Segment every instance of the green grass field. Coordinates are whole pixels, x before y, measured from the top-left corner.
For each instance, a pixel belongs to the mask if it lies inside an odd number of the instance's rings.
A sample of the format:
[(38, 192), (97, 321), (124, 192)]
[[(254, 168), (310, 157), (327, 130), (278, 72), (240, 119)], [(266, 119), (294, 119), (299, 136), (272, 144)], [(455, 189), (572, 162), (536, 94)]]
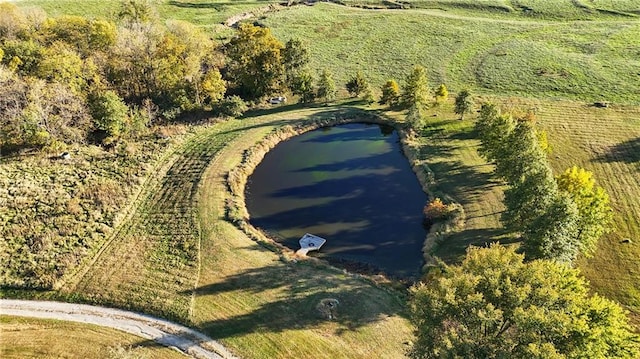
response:
[(65, 358), (72, 359), (99, 358), (118, 359), (127, 358), (150, 359), (154, 358), (183, 359), (187, 357), (182, 353), (136, 336), (112, 329), (88, 324), (50, 320), (5, 316), (0, 316), (0, 331), (1, 335), (0, 356), (7, 359), (38, 358)]
[[(466, 87), (505, 106), (533, 111), (554, 149), (549, 158), (556, 173), (576, 164), (594, 172), (596, 179), (610, 194), (614, 211), (614, 231), (603, 238), (593, 259), (580, 259), (578, 265), (597, 292), (622, 303), (629, 310), (636, 325), (640, 325), (640, 262), (640, 96), (640, 22), (634, 16), (640, 13), (640, 1), (499, 1), (441, 1), (415, 1), (411, 10), (366, 10), (322, 3), (314, 6), (298, 6), (266, 14), (259, 21), (269, 26), (282, 41), (298, 36), (310, 46), (313, 69), (331, 69), (339, 85), (360, 69), (377, 88), (389, 77), (402, 81), (412, 65), (423, 64), (428, 70), (432, 86), (444, 82), (453, 92)], [(128, 212), (108, 212), (119, 219), (117, 228), (98, 235), (96, 243), (109, 243), (94, 257), (97, 247), (83, 255), (90, 259), (76, 272), (68, 274), (60, 291), (40, 295), (114, 305), (166, 316), (190, 324), (217, 339), (242, 356), (255, 358), (320, 357), (401, 357), (412, 332), (404, 315), (402, 294), (367, 280), (311, 262), (292, 262), (255, 243), (225, 219), (224, 210), (229, 197), (224, 175), (240, 161), (244, 151), (275, 128), (293, 121), (332, 115), (332, 108), (285, 106), (270, 114), (254, 114), (242, 119), (193, 128), (193, 133), (176, 135), (176, 143), (159, 156), (130, 165), (131, 171), (146, 167), (122, 194), (134, 203)], [(472, 120), (458, 121), (449, 104), (429, 110), (427, 127), (416, 145), (421, 159), (436, 173), (435, 191), (451, 195), (465, 210), (466, 226), (437, 246), (435, 254), (449, 261), (457, 261), (469, 244), (481, 245), (495, 240), (510, 241), (498, 221), (502, 209), (502, 184), (491, 175), (492, 167), (478, 155)], [(229, 16), (268, 4), (263, 2), (226, 3), (195, 1), (158, 2), (158, 13), (164, 18), (177, 18), (213, 27)], [(64, 183), (66, 169), (32, 156), (23, 162), (5, 160), (0, 169), (14, 177), (23, 172), (28, 180), (13, 190), (24, 206), (36, 197), (23, 193), (46, 191), (50, 177), (57, 192), (64, 194)], [(21, 5), (41, 5), (52, 15), (67, 13), (103, 16), (113, 14), (117, 1), (89, 2), (26, 0)], [(340, 299), (337, 320), (327, 320), (318, 315), (316, 306), (324, 298)], [(589, 105), (595, 101), (612, 101), (612, 107), (601, 109)], [(403, 113), (381, 111), (388, 117), (402, 121)], [(44, 219), (32, 222), (36, 226), (57, 226)], [(378, 5), (377, 1), (347, 1), (351, 4)], [(97, 162), (95, 166), (108, 168), (113, 164)], [(116, 177), (115, 182), (124, 184), (127, 177)], [(632, 243), (622, 244), (622, 238), (632, 238)], [(4, 181), (5, 187), (15, 186), (11, 180)], [(95, 213), (81, 206), (88, 216)]]
[[(640, 292), (636, 285), (640, 280), (640, 265), (637, 260), (640, 255), (638, 240), (640, 236), (640, 145), (640, 108), (636, 106), (624, 106), (602, 109), (581, 102), (506, 98), (490, 99), (508, 108), (531, 110), (536, 114), (538, 126), (547, 131), (553, 151), (549, 158), (556, 174), (574, 165), (583, 167), (593, 172), (598, 184), (604, 187), (610, 196), (614, 215), (612, 232), (601, 238), (597, 251), (592, 258), (580, 258), (577, 266), (591, 283), (594, 290), (621, 303), (632, 312), (632, 317), (637, 326), (640, 322)], [(449, 194), (464, 207), (467, 220), (465, 228), (446, 239), (437, 249), (435, 254), (449, 261), (457, 260), (468, 244), (481, 245), (496, 240), (507, 243), (512, 239), (502, 231), (499, 220), (500, 214), (504, 209), (502, 202), (502, 185), (491, 175), (492, 167), (477, 154), (478, 143), (473, 133), (472, 121), (460, 121), (449, 111), (432, 108), (428, 114), (429, 120), (421, 146), (425, 161), (436, 174), (436, 190)], [(633, 243), (621, 243), (624, 238), (631, 238)]]
[(556, 97), (594, 101), (605, 100), (628, 103), (639, 103), (637, 94), (640, 90), (638, 51), (640, 44), (640, 23), (636, 20), (562, 22), (498, 19), (480, 16), (461, 16), (455, 13), (420, 10), (403, 11), (393, 10), (371, 11), (322, 3), (312, 7), (297, 7), (270, 14), (264, 22), (281, 39), (300, 38), (309, 46), (311, 53), (311, 67), (315, 69), (327, 68), (333, 72), (338, 83), (345, 83), (349, 77), (361, 70), (377, 89), (389, 78), (395, 78), (401, 83), (410, 69), (419, 64), (427, 68), (432, 86), (444, 83), (454, 91), (469, 87), (480, 93), (538, 98)]

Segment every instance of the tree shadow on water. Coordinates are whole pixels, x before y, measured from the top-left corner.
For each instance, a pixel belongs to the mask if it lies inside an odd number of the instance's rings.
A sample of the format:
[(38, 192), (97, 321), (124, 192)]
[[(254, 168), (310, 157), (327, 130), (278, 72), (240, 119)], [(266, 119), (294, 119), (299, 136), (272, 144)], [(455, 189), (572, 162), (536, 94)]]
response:
[(200, 327), (216, 340), (256, 332), (279, 332), (290, 330), (310, 328), (329, 321), (337, 323), (336, 334), (340, 334), (383, 319), (401, 313), (403, 306), (397, 298), (362, 281), (349, 279), (340, 281), (333, 278), (337, 272), (330, 273), (305, 263), (292, 263), (290, 264), (276, 264), (261, 268), (251, 269), (225, 278), (222, 282), (206, 285), (196, 289), (196, 296), (219, 295), (236, 291), (245, 292), (246, 299), (252, 298), (249, 293), (263, 303), (255, 305), (252, 311), (232, 317), (216, 320), (201, 324)]

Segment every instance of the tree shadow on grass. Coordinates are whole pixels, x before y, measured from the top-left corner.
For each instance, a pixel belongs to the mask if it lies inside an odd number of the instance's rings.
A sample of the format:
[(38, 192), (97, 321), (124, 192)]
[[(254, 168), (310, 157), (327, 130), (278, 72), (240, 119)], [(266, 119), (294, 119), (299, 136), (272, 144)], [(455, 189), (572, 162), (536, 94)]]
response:
[[(636, 163), (640, 164), (640, 137), (628, 140), (615, 145), (610, 148), (605, 152), (595, 159), (600, 162), (610, 163), (615, 162), (632, 163)], [(640, 166), (638, 169), (640, 170)]]
[[(256, 297), (275, 297), (258, 305), (250, 312), (232, 317), (203, 323), (199, 326), (215, 339), (228, 338), (254, 332), (280, 332), (288, 330), (311, 328), (328, 321), (339, 323), (336, 334), (352, 330), (397, 314), (402, 314), (403, 306), (398, 298), (372, 286), (366, 282), (354, 279), (338, 280), (334, 279), (338, 272), (331, 273), (309, 264), (301, 263), (277, 264), (261, 268), (251, 269), (225, 278), (222, 282), (206, 285), (196, 289), (196, 296), (219, 295), (236, 291), (243, 292), (249, 301), (248, 292)], [(336, 299), (335, 305), (326, 305), (328, 299)]]
[(464, 230), (446, 238), (438, 245), (436, 250), (433, 254), (450, 264), (459, 262), (464, 256), (469, 246), (475, 246), (484, 247), (494, 242), (498, 241), (502, 244), (508, 244), (516, 242), (516, 239), (510, 237), (505, 229), (501, 228), (488, 228), (484, 229), (472, 229)]

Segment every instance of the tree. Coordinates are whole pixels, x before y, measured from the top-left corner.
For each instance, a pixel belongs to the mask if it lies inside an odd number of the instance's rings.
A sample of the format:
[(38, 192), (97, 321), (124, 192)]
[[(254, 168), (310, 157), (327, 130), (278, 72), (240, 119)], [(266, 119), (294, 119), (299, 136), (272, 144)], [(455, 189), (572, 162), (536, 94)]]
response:
[(85, 87), (86, 83), (84, 69), (85, 69), (83, 60), (80, 57), (70, 46), (62, 42), (56, 42), (44, 50), (44, 55), (37, 67), (36, 71), (37, 76), (50, 82), (59, 82), (67, 84), (75, 93), (80, 94)]
[(398, 84), (395, 80), (391, 79), (386, 82), (382, 87), (381, 92), (382, 90), (382, 96), (380, 100), (380, 104), (385, 104), (391, 106), (389, 107), (394, 107), (398, 105), (400, 100), (400, 89)]
[(248, 24), (241, 24), (236, 35), (229, 43), (227, 49), (227, 54), (229, 58), (228, 73), (240, 91), (250, 99), (257, 99), (266, 95), (278, 88), (284, 71), (283, 63), (281, 57), (282, 44), (272, 35), (270, 29)]
[(21, 9), (14, 4), (7, 2), (2, 2), (0, 5), (0, 38), (5, 39), (14, 40), (15, 38), (25, 34), (28, 29), (28, 23)]
[(442, 265), (431, 272), (427, 281), (412, 287), (411, 319), (415, 327), (416, 340), (409, 354), (411, 358), (636, 358), (640, 355), (637, 335), (633, 333), (625, 312), (619, 305), (596, 294), (590, 297), (587, 282), (580, 276), (579, 271), (557, 262), (541, 260), (525, 263), (522, 255), (516, 253), (514, 248), (494, 244), (487, 248), (470, 247), (462, 264), (455, 266)]
[(547, 259), (570, 264), (577, 256), (580, 251), (580, 246), (575, 235), (577, 231), (577, 224), (579, 220), (579, 215), (577, 207), (573, 200), (564, 193), (555, 193), (549, 197), (550, 201), (538, 217), (530, 221), (523, 226), (523, 247), (528, 259)]
[(325, 104), (330, 101), (334, 100), (336, 95), (336, 87), (331, 72), (325, 69), (321, 73), (319, 77), (318, 83), (317, 96), (324, 100)]
[(158, 18), (152, 3), (148, 0), (121, 0), (120, 7), (117, 18), (128, 24), (152, 22)]
[(425, 124), (425, 120), (424, 107), (417, 105), (412, 105), (407, 112), (406, 119), (407, 124), (409, 124), (413, 130), (418, 131), (422, 130)]
[(203, 90), (206, 95), (206, 100), (210, 105), (219, 101), (223, 98), (226, 91), (226, 83), (223, 79), (218, 69), (212, 69), (205, 74), (201, 85)]
[(521, 180), (516, 183), (510, 183), (508, 188), (504, 192), (504, 202), (506, 208), (501, 217), (503, 223), (509, 230), (520, 232), (525, 231), (541, 216), (547, 211), (557, 194), (557, 188), (552, 175), (551, 170), (547, 163), (538, 163), (539, 168), (531, 172)]
[(21, 75), (34, 75), (39, 63), (44, 57), (44, 47), (38, 43), (32, 40), (22, 41), (24, 40), (10, 40), (4, 42), (3, 47), (4, 52), (3, 61), (8, 67)]
[(291, 80), (289, 85), (291, 90), (293, 94), (300, 96), (302, 102), (306, 103), (308, 102), (312, 102), (316, 96), (314, 86), (313, 87), (314, 80), (312, 74), (307, 70), (305, 69), (298, 72)]
[(443, 103), (447, 101), (449, 93), (445, 84), (442, 84), (436, 89), (435, 94), (435, 101), (438, 105)]
[(309, 49), (298, 39), (290, 39), (285, 45), (284, 49), (282, 51), (282, 55), (285, 77), (285, 81), (289, 84), (297, 76), (299, 72), (306, 68), (310, 60)]
[(214, 108), (219, 115), (231, 117), (237, 117), (241, 116), (247, 110), (247, 106), (245, 102), (237, 95), (233, 95), (224, 99), (217, 104)]
[(472, 111), (474, 103), (470, 92), (465, 89), (460, 92), (456, 97), (455, 102), (455, 113), (460, 115), (460, 120), (463, 120), (465, 113), (469, 113)]
[(349, 93), (353, 97), (359, 97), (361, 93), (363, 93), (369, 85), (367, 81), (363, 76), (362, 72), (358, 71), (355, 76), (352, 77), (346, 84), (346, 88)]
[(511, 116), (503, 115), (497, 105), (486, 103), (482, 105), (479, 118), (475, 125), (481, 144), (479, 151), (484, 158), (490, 161), (496, 161), (499, 153), (506, 142), (508, 137), (515, 126), (515, 122)]
[(588, 257), (592, 255), (595, 250), (598, 241), (601, 236), (609, 230), (609, 225), (612, 218), (612, 210), (609, 205), (609, 197), (603, 188), (595, 185), (595, 181), (591, 172), (575, 166), (568, 169), (556, 178), (559, 190), (567, 194), (575, 203), (579, 214), (577, 222), (577, 230), (575, 234), (580, 251)]
[(407, 77), (405, 85), (403, 89), (401, 100), (402, 104), (405, 108), (409, 108), (414, 105), (423, 107), (427, 106), (430, 96), (430, 91), (427, 78), (426, 69), (421, 66), (416, 66)]
[(89, 107), (92, 113), (96, 127), (97, 128), (104, 131), (110, 136), (118, 137), (123, 132), (127, 119), (129, 109), (120, 97), (114, 91), (108, 90), (103, 92), (92, 94), (89, 98)]

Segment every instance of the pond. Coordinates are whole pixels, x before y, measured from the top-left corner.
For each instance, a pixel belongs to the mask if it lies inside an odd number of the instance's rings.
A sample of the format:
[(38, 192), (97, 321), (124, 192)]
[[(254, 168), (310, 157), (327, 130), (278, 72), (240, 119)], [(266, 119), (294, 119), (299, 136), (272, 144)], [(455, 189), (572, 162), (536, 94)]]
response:
[(294, 250), (300, 249), (298, 241), (306, 232), (325, 238), (326, 242), (319, 252), (309, 253), (334, 263), (371, 271), (380, 271), (396, 277), (417, 277), (423, 262), (422, 249), (426, 233), (422, 223), (422, 210), (427, 198), (400, 147), (398, 135), (390, 126), (355, 123), (314, 130), (292, 138), (279, 144), (267, 154), (250, 177), (246, 190), (246, 202), (251, 224), (265, 231), (275, 240)]

